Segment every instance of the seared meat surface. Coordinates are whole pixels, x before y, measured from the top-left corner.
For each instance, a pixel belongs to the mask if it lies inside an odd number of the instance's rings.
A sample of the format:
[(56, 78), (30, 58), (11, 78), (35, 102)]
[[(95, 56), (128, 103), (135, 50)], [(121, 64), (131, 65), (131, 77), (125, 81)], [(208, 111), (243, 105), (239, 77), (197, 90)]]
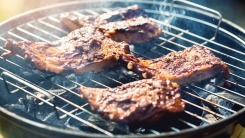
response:
[(165, 80), (157, 78), (152, 78), (150, 79), (145, 79), (125, 84), (122, 85), (115, 88), (105, 88), (107, 89), (95, 88), (81, 87), (79, 90), (83, 98), (87, 99), (90, 104), (92, 110), (98, 113), (104, 117), (113, 121), (124, 123), (144, 123), (144, 124), (157, 122), (161, 118), (168, 116), (172, 113), (176, 113), (184, 111), (184, 104), (181, 100), (180, 90), (178, 85), (169, 81), (170, 80)]
[(158, 27), (156, 23), (152, 21), (145, 17), (140, 16), (140, 17), (130, 19), (116, 22), (112, 22), (105, 24), (103, 24), (98, 27), (101, 31), (105, 33), (105, 35), (109, 35), (113, 40), (121, 42), (121, 41), (125, 41), (129, 43), (144, 43), (152, 40), (162, 35), (162, 29)]
[(145, 79), (133, 82), (114, 88), (110, 88), (104, 89), (83, 87), (79, 88), (79, 92), (90, 104), (92, 109), (104, 117), (113, 121), (124, 123), (144, 123), (144, 124), (157, 122), (160, 119), (173, 113), (178, 113), (184, 111), (184, 104), (181, 100), (180, 89), (178, 84), (186, 84), (201, 81), (210, 78), (223, 71), (227, 77), (229, 70), (226, 64), (212, 54), (210, 50), (197, 45), (195, 45), (182, 51), (169, 53), (168, 55), (158, 58), (150, 60), (145, 60), (139, 59), (130, 54), (128, 43), (144, 43), (152, 40), (162, 34), (162, 30), (155, 23), (145, 16), (145, 12), (140, 6), (134, 6), (96, 16), (79, 16), (74, 14), (70, 14), (62, 18), (62, 22), (72, 31), (66, 36), (57, 41), (49, 42), (39, 42), (6, 40), (4, 48), (10, 50), (10, 53), (4, 53), (3, 56), (11, 54), (18, 54), (22, 56), (36, 68), (40, 70), (57, 74), (69, 72), (77, 74), (92, 71), (98, 72), (105, 68), (111, 68), (120, 65), (126, 66), (129, 70), (133, 70)]
[(118, 10), (110, 13), (106, 13), (101, 15), (96, 16), (84, 16), (84, 17), (77, 15), (71, 13), (67, 15), (63, 15), (61, 19), (61, 21), (65, 26), (71, 30), (73, 30), (81, 27), (87, 24), (92, 24), (100, 29), (105, 35), (109, 35), (111, 36), (113, 40), (121, 42), (121, 41), (125, 41), (128, 43), (144, 43), (152, 40), (162, 35), (162, 28), (158, 27), (156, 23), (152, 21), (147, 17), (141, 15), (144, 15), (144, 10), (140, 7), (136, 5), (130, 7)]
[(66, 36), (56, 41), (50, 43), (44, 42), (28, 42), (20, 41), (22, 42), (17, 42), (13, 40), (7, 40), (5, 44), (5, 48), (9, 50), (15, 54), (19, 54), (36, 67), (40, 70), (55, 73), (57, 74), (69, 71), (76, 73), (81, 73), (89, 71), (99, 71), (105, 67), (115, 67), (118, 63), (118, 59), (123, 55), (129, 54), (129, 47), (127, 43), (123, 42), (119, 43), (114, 41), (109, 38), (104, 37), (103, 33), (94, 27), (90, 25), (81, 28), (70, 33)]
[(198, 82), (213, 77), (217, 74), (223, 71), (226, 77), (229, 73), (229, 70), (226, 64), (214, 55), (211, 51), (201, 46), (195, 45), (193, 47), (187, 48), (182, 51), (176, 52), (172, 52), (162, 57), (150, 60), (139, 60), (126, 59), (128, 64), (127, 68), (135, 71), (142, 75), (143, 78), (148, 78), (154, 76), (158, 76), (164, 79), (168, 79), (179, 84), (184, 84)]
[(105, 23), (119, 21), (128, 19), (140, 16), (146, 15), (145, 10), (141, 7), (137, 5), (132, 5), (134, 6), (130, 6), (125, 8), (120, 9), (110, 12), (105, 13), (100, 15), (96, 18), (96, 22), (97, 21)]
[(114, 12), (108, 12), (100, 15), (88, 16), (78, 15), (74, 13), (70, 13), (61, 15), (61, 21), (66, 27), (72, 31), (81, 27), (86, 24), (99, 24), (97, 25), (104, 24), (110, 22), (114, 22), (128, 19), (136, 17), (145, 15), (145, 13), (144, 9), (137, 5), (133, 5), (128, 7), (113, 11)]

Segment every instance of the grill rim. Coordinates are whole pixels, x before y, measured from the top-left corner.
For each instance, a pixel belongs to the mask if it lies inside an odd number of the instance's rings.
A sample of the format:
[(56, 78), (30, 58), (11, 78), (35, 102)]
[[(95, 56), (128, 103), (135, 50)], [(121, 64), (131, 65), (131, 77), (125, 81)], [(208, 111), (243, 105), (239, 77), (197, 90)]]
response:
[[(74, 136), (99, 137), (108, 137), (108, 136), (101, 134), (83, 133), (85, 132), (80, 131), (76, 131), (65, 129), (59, 128), (52, 126), (48, 126), (31, 120), (27, 118), (22, 117), (1, 107), (0, 108), (0, 115), (2, 115), (7, 119), (12, 121), (12, 122), (22, 127), (20, 124), (16, 123), (19, 122), (24, 125), (32, 126), (32, 129), (34, 126), (38, 133), (41, 129), (46, 132), (48, 130), (49, 132), (56, 133), (64, 135)], [(148, 137), (157, 137), (166, 136), (166, 137), (170, 136), (194, 134), (200, 134), (203, 132), (210, 132), (211, 128), (213, 132), (214, 131), (213, 127), (217, 130), (221, 129), (219, 128), (228, 127), (225, 125), (230, 124), (236, 124), (242, 122), (242, 117), (245, 113), (245, 108), (243, 109), (242, 109), (236, 113), (220, 121), (210, 124), (206, 126), (197, 126), (199, 127), (194, 129), (192, 128), (185, 129), (178, 132), (167, 132), (163, 134), (158, 135), (152, 134), (146, 134), (143, 136)], [(16, 20), (21, 19), (21, 20), (26, 19), (23, 23), (27, 22), (32, 20), (36, 18), (36, 16), (41, 17), (46, 16), (46, 13), (42, 14), (42, 11), (44, 11), (48, 9), (52, 9), (52, 14), (57, 12), (57, 10), (53, 10), (60, 7), (72, 5), (76, 4), (89, 3), (96, 3), (97, 1), (88, 2), (84, 1), (75, 1), (71, 2), (66, 2), (52, 5), (28, 11), (13, 17), (1, 23), (0, 22), (0, 26), (6, 30), (13, 28), (13, 27), (8, 24), (10, 24)], [(221, 21), (227, 24), (236, 29), (245, 35), (245, 29), (228, 20), (224, 19)], [(116, 135), (114, 136), (127, 137), (138, 137), (143, 135)], [(37, 15), (28, 19), (29, 15), (33, 15), (33, 14)], [(104, 2), (108, 2), (112, 1), (115, 2), (115, 1), (116, 0), (107, 0)], [(18, 25), (23, 24), (19, 22), (18, 22)], [(120, 0), (116, 2), (123, 2)], [(16, 26), (16, 22), (15, 24), (12, 26)], [(28, 127), (25, 128), (30, 130)], [(13, 120), (17, 121), (15, 122), (11, 120)], [(145, 2), (149, 2), (151, 1), (147, 1)]]
[[(58, 127), (49, 126), (31, 120), (27, 118), (22, 117), (5, 109), (2, 107), (0, 107), (0, 114), (13, 123), (23, 128), (22, 124), (23, 125), (28, 127), (23, 127), (26, 129), (30, 131), (36, 130), (35, 132), (43, 135), (42, 131), (47, 132), (47, 131), (55, 134), (55, 136), (59, 136), (57, 134), (64, 136), (73, 136), (100, 137), (109, 137), (107, 136), (102, 134), (84, 133), (81, 131), (75, 131), (66, 129), (56, 128)], [(222, 120), (206, 126), (197, 126), (199, 127), (194, 129), (192, 128), (185, 129), (178, 132), (169, 132), (162, 134), (158, 135), (150, 134), (145, 134), (144, 137), (163, 137), (161, 136), (167, 137), (180, 136), (178, 135), (186, 136), (190, 135), (192, 136), (195, 134), (201, 134), (204, 132), (208, 132), (216, 130), (220, 130), (217, 133), (223, 129), (221, 128), (227, 127), (230, 125), (237, 124), (241, 122), (242, 122), (242, 117), (245, 112), (245, 109), (243, 109), (237, 112), (237, 113), (230, 116), (225, 119), (222, 119)], [(123, 137), (128, 138), (129, 136), (132, 137), (142, 137), (142, 135), (115, 135), (118, 137)], [(32, 126), (30, 127), (27, 126)], [(30, 129), (27, 128), (32, 128)]]
[[(27, 17), (25, 19), (28, 19), (28, 21), (24, 21), (24, 23), (36, 18), (36, 16), (33, 16), (34, 15), (39, 14), (38, 17), (42, 17), (43, 14), (45, 17), (46, 13), (45, 12), (43, 13), (42, 11), (46, 11), (48, 8), (49, 10), (54, 8), (57, 9), (59, 7), (65, 7), (70, 5), (71, 6), (77, 4), (95, 3), (101, 1), (99, 0), (96, 0), (88, 2), (84, 1), (76, 1), (60, 3), (51, 5), (38, 8), (27, 11), (14, 16), (0, 23), (1, 28), (5, 28), (3, 29), (8, 30), (14, 27), (9, 27), (10, 26), (9, 22), (11, 22), (18, 19), (19, 18)], [(245, 28), (243, 28), (240, 26), (224, 18), (222, 18), (222, 22), (226, 23), (234, 28), (238, 30), (245, 35)], [(146, 3), (151, 2), (151, 0), (147, 0), (143, 1), (141, 0), (137, 0), (138, 3), (138, 1)], [(55, 10), (52, 10), (51, 14), (57, 13), (59, 11)], [(115, 0), (103, 0), (106, 2), (114, 1), (115, 2)], [(117, 0), (116, 2), (123, 2), (123, 0)], [(15, 27), (16, 25), (14, 23), (14, 21), (13, 23), (14, 25)], [(28, 15), (32, 15), (32, 16), (29, 16), (28, 18)], [(208, 14), (208, 12), (205, 13)], [(20, 24), (19, 22), (18, 24)]]

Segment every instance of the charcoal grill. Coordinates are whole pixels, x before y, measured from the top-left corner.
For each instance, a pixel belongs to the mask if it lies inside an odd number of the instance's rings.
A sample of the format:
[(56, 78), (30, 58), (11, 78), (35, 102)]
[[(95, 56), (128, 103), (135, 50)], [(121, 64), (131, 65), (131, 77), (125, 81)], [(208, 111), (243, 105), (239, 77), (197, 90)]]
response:
[[(114, 87), (132, 81), (140, 79), (135, 74), (123, 68), (118, 68), (111, 70), (106, 70), (100, 73), (93, 73), (91, 72), (79, 75), (70, 74), (68, 75), (57, 75), (41, 72), (30, 67), (26, 61), (19, 55), (5, 59), (1, 56), (0, 63), (0, 69), (1, 73), (0, 82), (1, 87), (0, 94), (1, 98), (0, 105), (0, 130), (2, 134), (8, 137), (100, 137), (110, 137), (114, 136), (121, 137), (198, 137), (227, 136), (232, 134), (234, 129), (237, 124), (244, 125), (245, 106), (244, 102), (245, 96), (245, 31), (238, 26), (222, 18), (220, 13), (211, 9), (186, 1), (178, 1), (166, 2), (142, 0), (138, 0), (132, 1), (128, 0), (106, 0), (102, 2), (97, 0), (89, 2), (80, 1), (64, 3), (35, 10), (26, 13), (15, 17), (5, 22), (0, 25), (0, 53), (8, 51), (2, 47), (5, 40), (10, 38), (21, 41), (43, 41), (47, 42), (59, 39), (69, 33), (61, 24), (59, 18), (60, 14), (68, 12), (72, 12), (78, 15), (95, 15), (132, 5), (137, 4), (143, 7), (152, 20), (158, 23), (163, 29), (163, 35), (152, 42), (138, 46), (132, 45), (130, 47), (133, 55), (147, 59), (159, 57), (173, 51), (182, 50), (195, 44), (201, 45), (209, 49), (229, 66), (231, 73), (227, 79), (222, 79), (222, 72), (214, 78), (193, 84), (182, 86), (182, 94), (183, 100), (186, 104), (186, 108), (183, 114), (177, 119), (170, 122), (163, 121), (152, 127), (141, 126), (133, 127), (112, 122), (107, 121), (90, 111), (89, 105), (86, 101), (82, 100), (77, 92), (77, 88), (82, 85), (94, 87)], [(206, 99), (211, 95), (219, 99), (220, 103)], [(223, 96), (220, 92), (226, 93)], [(206, 116), (211, 116), (212, 119)]]

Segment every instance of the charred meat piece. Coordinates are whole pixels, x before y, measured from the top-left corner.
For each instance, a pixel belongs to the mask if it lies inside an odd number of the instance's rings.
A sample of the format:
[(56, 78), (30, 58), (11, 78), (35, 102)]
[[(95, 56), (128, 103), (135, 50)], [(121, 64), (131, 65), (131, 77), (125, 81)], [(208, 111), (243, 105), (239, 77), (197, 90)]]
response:
[(107, 13), (94, 17), (96, 16), (79, 16), (71, 13), (67, 15), (65, 15), (61, 18), (61, 22), (68, 28), (72, 30), (79, 28), (87, 24), (92, 24), (100, 29), (105, 35), (109, 35), (111, 36), (113, 40), (121, 42), (121, 41), (125, 41), (128, 43), (144, 43), (152, 40), (162, 35), (162, 30), (156, 23), (152, 21), (147, 17), (141, 15), (144, 15), (144, 10), (140, 7), (136, 5), (127, 8), (112, 12), (113, 13)]
[(162, 29), (158, 27), (156, 23), (152, 21), (148, 18), (140, 16), (140, 17), (130, 19), (117, 22), (112, 22), (105, 24), (100, 25), (99, 28), (101, 31), (105, 33), (105, 35), (109, 35), (113, 40), (121, 42), (121, 41), (125, 41), (129, 43), (144, 43), (152, 40), (162, 35)]
[(70, 13), (61, 15), (61, 21), (66, 27), (72, 31), (81, 27), (86, 24), (102, 24), (110, 22), (114, 22), (128, 19), (136, 17), (145, 15), (145, 13), (144, 9), (137, 5), (132, 5), (134, 6), (131, 6), (110, 12), (95, 16), (87, 16), (79, 15), (74, 13)]
[(228, 76), (229, 72), (228, 66), (218, 58), (208, 49), (197, 45), (195, 45), (182, 51), (176, 52), (172, 52), (165, 56), (158, 58), (150, 60), (139, 60), (125, 59), (127, 64), (127, 68), (135, 71), (140, 74), (144, 78), (148, 78), (154, 76), (158, 76), (164, 79), (168, 79), (179, 84), (185, 84), (197, 82), (213, 77), (220, 72), (224, 72), (224, 76)]
[[(90, 25), (91, 26), (85, 26), (68, 34), (68, 35), (56, 41), (50, 43), (46, 42), (24, 42), (26, 41), (17, 42), (13, 40), (7, 40), (5, 44), (5, 48), (11, 51), (11, 53), (21, 55), (35, 67), (40, 70), (58, 74), (69, 71), (69, 72), (80, 73), (91, 71), (99, 71), (106, 66), (108, 68), (116, 66), (120, 57), (125, 54), (129, 54), (129, 47), (127, 43), (123, 42), (119, 43), (105, 37), (99, 30), (94, 27)], [(6, 52), (4, 55), (7, 56)]]
[(91, 106), (91, 109), (98, 113), (104, 117), (113, 121), (130, 124), (133, 123), (144, 123), (144, 124), (157, 122), (160, 119), (174, 113), (182, 112), (184, 109), (184, 104), (181, 100), (180, 90), (178, 85), (169, 81), (170, 80), (165, 80), (157, 78), (153, 78), (151, 79), (145, 79), (125, 84), (122, 85), (115, 88), (109, 88), (105, 89), (97, 88), (90, 88), (82, 86), (79, 90), (83, 98), (87, 99)]

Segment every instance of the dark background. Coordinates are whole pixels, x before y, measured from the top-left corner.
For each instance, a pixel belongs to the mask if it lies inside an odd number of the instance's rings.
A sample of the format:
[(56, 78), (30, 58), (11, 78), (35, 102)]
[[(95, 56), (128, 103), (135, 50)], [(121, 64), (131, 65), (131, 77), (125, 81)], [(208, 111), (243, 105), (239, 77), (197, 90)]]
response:
[(213, 9), (220, 12), (224, 18), (231, 21), (244, 28), (245, 30), (245, 0), (188, 0)]

